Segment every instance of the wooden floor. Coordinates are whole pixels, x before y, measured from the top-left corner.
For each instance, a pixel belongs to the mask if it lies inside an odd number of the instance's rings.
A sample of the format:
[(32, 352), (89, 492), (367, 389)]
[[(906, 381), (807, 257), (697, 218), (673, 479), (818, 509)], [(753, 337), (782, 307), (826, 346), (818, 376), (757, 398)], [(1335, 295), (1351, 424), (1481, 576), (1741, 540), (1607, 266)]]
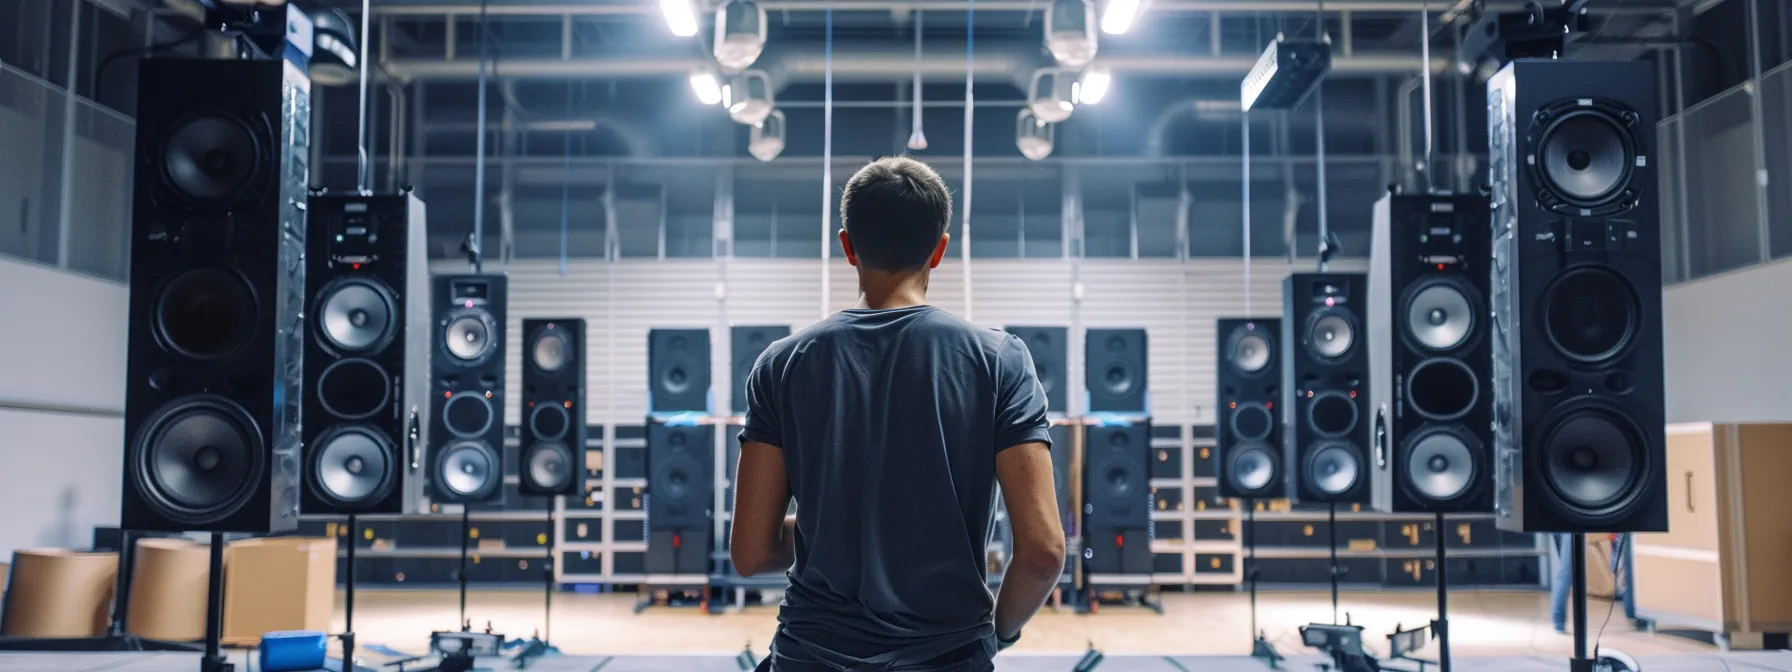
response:
[[(1104, 608), (1094, 615), (1044, 609), (1028, 626), (1014, 653), (1079, 653), (1092, 644), (1110, 655), (1248, 655), (1250, 647), (1250, 618), (1246, 593), (1164, 593), (1162, 616), (1141, 608)], [(776, 627), (776, 607), (753, 607), (737, 613), (707, 615), (694, 608), (656, 607), (635, 615), (635, 594), (555, 594), (551, 639), (567, 655), (732, 654), (747, 646), (762, 654)], [(1456, 656), (1568, 656), (1572, 638), (1552, 631), (1547, 592), (1452, 592), (1451, 601), (1452, 649)], [(362, 646), (383, 646), (411, 653), (425, 653), (429, 631), (456, 629), (458, 594), (448, 590), (383, 591), (358, 589), (354, 627)], [(1365, 628), (1370, 649), (1386, 653), (1385, 635), (1401, 623), (1409, 627), (1428, 622), (1435, 614), (1434, 594), (1421, 592), (1344, 593), (1340, 609)], [(1259, 596), (1259, 624), (1283, 654), (1313, 653), (1299, 646), (1298, 625), (1332, 621), (1328, 593), (1322, 592), (1266, 593)], [(512, 638), (528, 638), (543, 625), (542, 593), (509, 590), (471, 592), (467, 611), (477, 630), (487, 623)], [(1715, 648), (1679, 637), (1633, 632), (1619, 607), (1602, 636), (1604, 645), (1637, 656), (1711, 653)], [(1598, 631), (1611, 603), (1598, 601), (1588, 610), (1593, 631)], [(335, 627), (342, 628), (341, 598)]]

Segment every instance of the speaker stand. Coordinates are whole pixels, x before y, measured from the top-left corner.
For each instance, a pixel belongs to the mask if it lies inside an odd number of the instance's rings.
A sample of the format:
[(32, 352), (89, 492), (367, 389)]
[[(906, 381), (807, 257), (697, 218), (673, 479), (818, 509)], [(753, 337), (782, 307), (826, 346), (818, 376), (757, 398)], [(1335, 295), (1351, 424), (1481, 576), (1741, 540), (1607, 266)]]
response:
[(1253, 497), (1244, 500), (1246, 515), (1243, 533), (1246, 540), (1248, 569), (1246, 579), (1248, 583), (1250, 619), (1250, 631), (1253, 637), (1251, 657), (1263, 661), (1270, 669), (1277, 669), (1279, 662), (1283, 659), (1258, 627), (1257, 616), (1257, 583), (1258, 569), (1256, 564), (1254, 519), (1255, 501)]
[(1340, 578), (1343, 573), (1338, 563), (1337, 547), (1336, 522), (1337, 505), (1335, 501), (1328, 503), (1328, 538), (1330, 591), (1331, 605), (1334, 625), (1339, 624), (1339, 596)]
[(354, 658), (356, 648), (356, 638), (353, 627), (354, 601), (356, 581), (356, 548), (359, 538), (357, 515), (350, 513), (346, 519), (348, 544), (346, 551), (345, 567), (346, 577), (344, 589), (345, 617), (345, 628), (340, 637), (342, 664), (342, 669), (346, 671), (355, 669)]
[(1595, 660), (1588, 656), (1587, 637), (1587, 604), (1585, 534), (1579, 532), (1571, 534), (1571, 582), (1572, 590), (1571, 594), (1574, 632), (1573, 637), (1573, 656), (1570, 660), (1570, 672), (1595, 672)]
[(1433, 633), (1439, 642), (1439, 672), (1451, 672), (1452, 668), (1447, 612), (1448, 571), (1446, 562), (1445, 517), (1441, 511), (1435, 514), (1435, 526), (1434, 530), (1438, 618), (1431, 623)]
[(118, 570), (115, 586), (114, 604), (106, 636), (85, 638), (0, 638), (0, 651), (83, 652), (130, 652), (143, 651), (166, 652), (200, 652), (200, 648), (190, 643), (146, 639), (126, 632), (124, 624), (128, 611), (135, 540), (130, 531), (121, 529)]
[(204, 646), (200, 667), (201, 672), (233, 672), (234, 668), (221, 653), (224, 587), (223, 572), (224, 537), (222, 532), (211, 532), (210, 540), (207, 613)]
[(468, 570), (470, 524), (470, 514), (471, 502), (462, 504), (459, 567), (457, 574), (459, 605), (459, 620), (463, 632), (470, 632), (470, 622), (467, 618)]
[(554, 569), (556, 559), (555, 552), (555, 535), (554, 522), (555, 504), (553, 495), (549, 495), (545, 506), (546, 520), (546, 540), (547, 560), (543, 563), (544, 603), (544, 622), (538, 637), (534, 637), (520, 644), (520, 651), (512, 658), (518, 669), (525, 669), (529, 660), (551, 654), (558, 654), (559, 650), (551, 645), (551, 627), (552, 597), (555, 588)]

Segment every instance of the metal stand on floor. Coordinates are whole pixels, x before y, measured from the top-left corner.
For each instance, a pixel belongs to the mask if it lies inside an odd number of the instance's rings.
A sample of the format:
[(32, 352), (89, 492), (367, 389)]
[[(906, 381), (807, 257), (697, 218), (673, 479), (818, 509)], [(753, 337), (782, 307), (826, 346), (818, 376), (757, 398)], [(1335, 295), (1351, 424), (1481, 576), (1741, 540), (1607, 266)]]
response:
[(525, 668), (530, 660), (559, 652), (551, 643), (552, 596), (555, 589), (554, 571), (555, 561), (555, 540), (554, 519), (555, 505), (553, 496), (548, 496), (545, 509), (546, 515), (546, 560), (543, 564), (544, 606), (544, 622), (538, 636), (520, 644), (520, 648), (513, 660), (519, 670)]
[(210, 536), (210, 547), (207, 610), (204, 650), (200, 666), (201, 672), (234, 672), (234, 666), (227, 662), (221, 651), (224, 586), (223, 581), (223, 555), (225, 543), (222, 532), (213, 532)]
[(356, 515), (349, 514), (346, 521), (348, 542), (346, 551), (344, 595), (345, 599), (345, 628), (340, 637), (342, 661), (342, 670), (347, 672), (355, 669), (354, 656), (357, 647), (353, 624), (355, 587), (356, 583), (356, 548), (358, 544), (358, 520)]
[(470, 622), (467, 618), (468, 572), (469, 543), (470, 539), (470, 512), (471, 504), (462, 504), (459, 569), (457, 573), (457, 579), (459, 595), (459, 618), (462, 631), (467, 632), (471, 631)]
[(1571, 599), (1572, 603), (1574, 631), (1573, 636), (1573, 656), (1570, 660), (1570, 672), (1595, 672), (1595, 660), (1588, 655), (1587, 638), (1587, 601), (1585, 534), (1574, 532), (1571, 536), (1572, 588)]
[(1436, 561), (1437, 605), (1438, 615), (1431, 625), (1433, 633), (1439, 643), (1439, 672), (1451, 672), (1452, 668), (1447, 612), (1448, 570), (1446, 560), (1445, 523), (1443, 512), (1435, 513), (1435, 529), (1434, 533)]
[(1249, 594), (1250, 616), (1250, 629), (1253, 639), (1251, 656), (1262, 661), (1273, 670), (1283, 658), (1266, 638), (1257, 623), (1257, 583), (1258, 569), (1255, 556), (1254, 499), (1247, 498), (1244, 503), (1246, 514), (1244, 536), (1246, 541), (1248, 569), (1246, 573)]
[(1331, 593), (1332, 623), (1339, 624), (1339, 598), (1340, 578), (1343, 572), (1338, 563), (1337, 550), (1336, 519), (1337, 507), (1336, 502), (1328, 503), (1328, 537), (1330, 589)]

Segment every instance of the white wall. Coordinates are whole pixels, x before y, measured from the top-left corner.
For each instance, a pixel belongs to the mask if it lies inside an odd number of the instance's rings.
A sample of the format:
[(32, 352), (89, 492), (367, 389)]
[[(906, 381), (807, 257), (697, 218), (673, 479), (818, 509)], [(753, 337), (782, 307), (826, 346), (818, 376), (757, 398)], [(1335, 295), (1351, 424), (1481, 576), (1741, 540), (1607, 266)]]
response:
[(116, 524), (119, 516), (123, 438), (122, 418), (128, 293), (123, 285), (0, 257), (0, 324), (0, 442), (0, 528), (0, 555), (7, 557), (17, 548), (45, 545), (86, 545), (94, 525)]
[(1787, 390), (1792, 371), (1792, 260), (1786, 260), (1672, 286), (1664, 292), (1666, 408), (1667, 422), (1792, 422), (1792, 397)]

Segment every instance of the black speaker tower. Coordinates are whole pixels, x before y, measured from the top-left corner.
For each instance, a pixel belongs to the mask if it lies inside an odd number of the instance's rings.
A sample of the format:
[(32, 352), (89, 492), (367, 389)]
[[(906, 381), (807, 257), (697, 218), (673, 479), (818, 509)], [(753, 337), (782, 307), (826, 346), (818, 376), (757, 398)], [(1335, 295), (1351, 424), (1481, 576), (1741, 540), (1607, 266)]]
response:
[(1004, 330), (1022, 339), (1032, 359), (1037, 377), (1047, 396), (1048, 413), (1067, 413), (1069, 406), (1069, 394), (1067, 381), (1068, 367), (1068, 329), (1064, 327), (1038, 326), (1008, 326)]
[(1152, 570), (1150, 549), (1153, 531), (1150, 519), (1154, 496), (1149, 487), (1150, 427), (1149, 422), (1088, 426), (1085, 431), (1083, 485), (1084, 508), (1082, 525), (1085, 572), (1089, 574), (1149, 574)]
[(1343, 504), (1369, 504), (1371, 493), (1368, 456), (1370, 416), (1367, 387), (1371, 365), (1363, 328), (1377, 317), (1369, 312), (1365, 275), (1338, 273), (1293, 273), (1284, 282), (1285, 307), (1281, 332), (1285, 491), (1286, 497), (1299, 502)]
[(1516, 531), (1585, 533), (1666, 532), (1660, 224), (1653, 151), (1656, 126), (1653, 64), (1643, 61), (1606, 62), (1517, 60), (1500, 70), (1488, 83), (1493, 265), (1491, 269), (1495, 499), (1499, 528)]
[(1088, 410), (1095, 413), (1148, 414), (1148, 351), (1146, 330), (1134, 328), (1130, 329), (1088, 329), (1085, 334), (1085, 385), (1089, 401)]
[(788, 325), (743, 326), (737, 324), (730, 329), (731, 384), (730, 407), (735, 416), (744, 416), (747, 411), (746, 382), (759, 355), (773, 342), (789, 336), (791, 331)]
[(647, 514), (648, 544), (646, 571), (652, 574), (708, 574), (709, 554), (712, 545), (714, 498), (714, 425), (670, 424), (650, 418), (648, 428), (649, 469)]
[(280, 61), (151, 59), (141, 62), (131, 248), (122, 529), (264, 533), (296, 530), (300, 504), (300, 378), (305, 336), (304, 325), (308, 88), (303, 76)]
[(586, 429), (585, 398), (587, 366), (585, 356), (586, 322), (579, 318), (529, 318), (522, 321), (524, 343), (521, 404), (523, 419), (517, 472), (520, 492), (527, 495), (584, 495)]
[(434, 308), (433, 357), (431, 362), (433, 411), (430, 423), (430, 497), (435, 503), (473, 503), (489, 501), (501, 495), (504, 418), (505, 344), (507, 278), (496, 274), (438, 275), (433, 278), (432, 304)]
[(1216, 322), (1218, 392), (1215, 428), (1220, 496), (1229, 498), (1262, 499), (1281, 497), (1284, 489), (1281, 407), (1282, 361), (1277, 349), (1281, 338), (1280, 319), (1222, 318)]
[(710, 411), (710, 335), (708, 329), (652, 329), (649, 333), (649, 396), (651, 413), (706, 413)]

